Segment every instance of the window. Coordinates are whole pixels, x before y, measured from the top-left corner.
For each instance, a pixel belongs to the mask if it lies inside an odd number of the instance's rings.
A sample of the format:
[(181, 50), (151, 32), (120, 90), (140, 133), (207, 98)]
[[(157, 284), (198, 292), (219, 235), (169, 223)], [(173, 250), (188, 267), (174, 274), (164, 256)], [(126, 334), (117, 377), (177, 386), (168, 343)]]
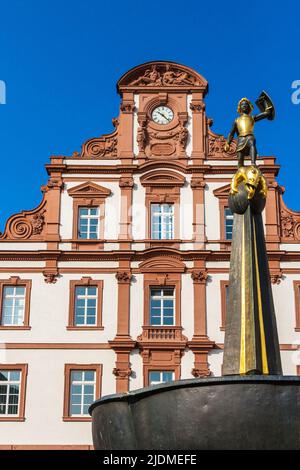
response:
[(100, 379), (102, 371), (102, 366), (98, 364), (94, 364), (90, 365), (65, 365), (65, 388), (64, 411), (64, 420), (69, 421), (90, 421), (91, 419), (88, 412), (89, 407), (93, 401), (100, 397)]
[(96, 380), (96, 371), (90, 370), (78, 370), (74, 371), (71, 371), (71, 379), (70, 402), (70, 416), (77, 416), (88, 415), (88, 409), (90, 405), (96, 398), (95, 394)]
[(20, 365), (0, 365), (0, 421), (7, 420), (16, 421), (24, 419), (25, 389), (25, 385), (27, 370), (27, 365), (22, 364)]
[(0, 319), (0, 329), (30, 329), (29, 322), (30, 300), (31, 284), (31, 280), (23, 280), (16, 276), (14, 276), (7, 280), (0, 280), (0, 296), (1, 300)]
[(21, 371), (13, 370), (0, 370), (0, 415), (9, 415), (18, 416), (19, 410), (19, 401), (21, 378)]
[(99, 220), (100, 214), (99, 207), (79, 207), (78, 216), (78, 238), (83, 239), (99, 239)]
[(225, 207), (224, 211), (225, 219), (225, 236), (226, 240), (232, 240), (233, 226), (233, 215), (231, 211), (228, 207)]
[(69, 318), (69, 322), (67, 329), (83, 329), (87, 330), (92, 329), (96, 329), (103, 330), (102, 321), (102, 310), (103, 288), (103, 280), (94, 280), (89, 277), (82, 277), (82, 280), (70, 281), (70, 295)]
[(76, 286), (75, 291), (75, 326), (87, 326), (96, 325), (97, 321), (97, 286)]
[(3, 290), (2, 309), (1, 324), (5, 326), (12, 325), (23, 325), (24, 321), (25, 305), (25, 286), (4, 286)]
[(175, 324), (175, 310), (174, 306), (175, 304), (174, 287), (168, 287), (160, 288), (154, 287), (150, 289), (150, 325), (165, 326), (169, 325), (172, 326)]
[(151, 204), (151, 239), (174, 239), (174, 204)]
[(161, 384), (167, 382), (173, 381), (175, 376), (175, 375), (174, 371), (150, 371), (149, 374), (149, 385), (156, 385)]

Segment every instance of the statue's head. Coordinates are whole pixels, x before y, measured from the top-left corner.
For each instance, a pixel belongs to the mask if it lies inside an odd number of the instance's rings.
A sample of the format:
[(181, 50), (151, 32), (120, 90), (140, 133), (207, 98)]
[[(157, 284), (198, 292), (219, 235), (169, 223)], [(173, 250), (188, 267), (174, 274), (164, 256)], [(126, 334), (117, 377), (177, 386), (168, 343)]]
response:
[(239, 101), (237, 109), (238, 112), (244, 114), (249, 114), (252, 112), (253, 108), (253, 107), (252, 103), (248, 99), (244, 97)]

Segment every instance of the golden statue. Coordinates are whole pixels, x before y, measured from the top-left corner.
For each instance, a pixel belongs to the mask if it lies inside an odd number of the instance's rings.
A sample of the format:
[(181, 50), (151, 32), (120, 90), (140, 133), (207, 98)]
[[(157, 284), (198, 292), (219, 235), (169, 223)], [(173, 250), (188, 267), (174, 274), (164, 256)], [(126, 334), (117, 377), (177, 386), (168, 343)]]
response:
[(238, 167), (244, 167), (244, 160), (245, 156), (251, 156), (251, 165), (256, 165), (257, 152), (256, 141), (254, 134), (254, 126), (255, 122), (266, 118), (270, 120), (273, 120), (275, 116), (275, 108), (269, 96), (263, 91), (257, 100), (256, 103), (262, 113), (260, 113), (253, 116), (251, 114), (254, 108), (251, 102), (245, 97), (240, 100), (238, 104), (237, 110), (240, 115), (234, 122), (224, 147), (225, 152), (228, 152), (230, 144), (236, 133), (238, 137), (237, 148)]

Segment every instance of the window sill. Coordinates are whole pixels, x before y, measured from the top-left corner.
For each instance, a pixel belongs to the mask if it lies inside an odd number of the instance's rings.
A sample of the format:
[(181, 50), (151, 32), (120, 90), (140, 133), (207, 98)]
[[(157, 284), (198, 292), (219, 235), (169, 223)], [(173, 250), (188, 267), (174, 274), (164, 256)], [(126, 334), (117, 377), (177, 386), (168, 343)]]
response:
[(63, 419), (64, 422), (91, 422), (92, 420), (92, 418), (90, 417), (76, 417), (64, 416)]
[(14, 417), (4, 416), (0, 416), (0, 422), (6, 421), (9, 422), (23, 422), (25, 421), (25, 417)]
[(11, 325), (13, 326), (0, 325), (0, 330), (31, 330), (31, 326), (15, 326)]
[(104, 327), (102, 326), (68, 326), (65, 328), (69, 331), (91, 331), (95, 330), (100, 331), (104, 330)]

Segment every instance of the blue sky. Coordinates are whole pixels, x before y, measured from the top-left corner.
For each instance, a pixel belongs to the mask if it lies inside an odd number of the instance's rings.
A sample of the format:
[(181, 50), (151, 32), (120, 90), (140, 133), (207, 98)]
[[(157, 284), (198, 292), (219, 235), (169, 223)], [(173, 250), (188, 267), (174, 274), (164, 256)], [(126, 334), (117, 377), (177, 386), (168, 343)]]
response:
[(1, 0), (0, 53), (0, 79), (6, 83), (6, 105), (0, 105), (0, 151), (2, 183), (0, 187), (0, 229), (8, 216), (21, 210), (34, 208), (41, 200), (40, 186), (48, 179), (43, 165), (48, 162), (50, 155), (69, 155), (75, 150), (79, 151), (83, 140), (112, 131), (111, 118), (118, 114), (119, 99), (114, 86), (121, 75), (135, 65), (152, 60), (171, 60), (196, 68), (209, 82), (209, 93), (206, 100), (208, 116), (214, 119), (213, 131), (227, 135), (236, 112), (236, 103), (244, 95), (254, 101), (262, 89), (267, 90), (276, 104), (277, 118), (274, 122), (264, 121), (257, 124), (256, 131), (259, 154), (276, 156), (281, 168), (279, 181), (286, 189), (284, 200), (290, 208), (300, 211), (299, 188), (299, 152), (300, 106), (292, 103), (292, 81), (300, 80), (299, 53), (299, 7), (292, 1), (276, 3), (272, 1), (237, 2), (203, 1), (193, 2), (173, 0), (132, 1), (68, 0)]

